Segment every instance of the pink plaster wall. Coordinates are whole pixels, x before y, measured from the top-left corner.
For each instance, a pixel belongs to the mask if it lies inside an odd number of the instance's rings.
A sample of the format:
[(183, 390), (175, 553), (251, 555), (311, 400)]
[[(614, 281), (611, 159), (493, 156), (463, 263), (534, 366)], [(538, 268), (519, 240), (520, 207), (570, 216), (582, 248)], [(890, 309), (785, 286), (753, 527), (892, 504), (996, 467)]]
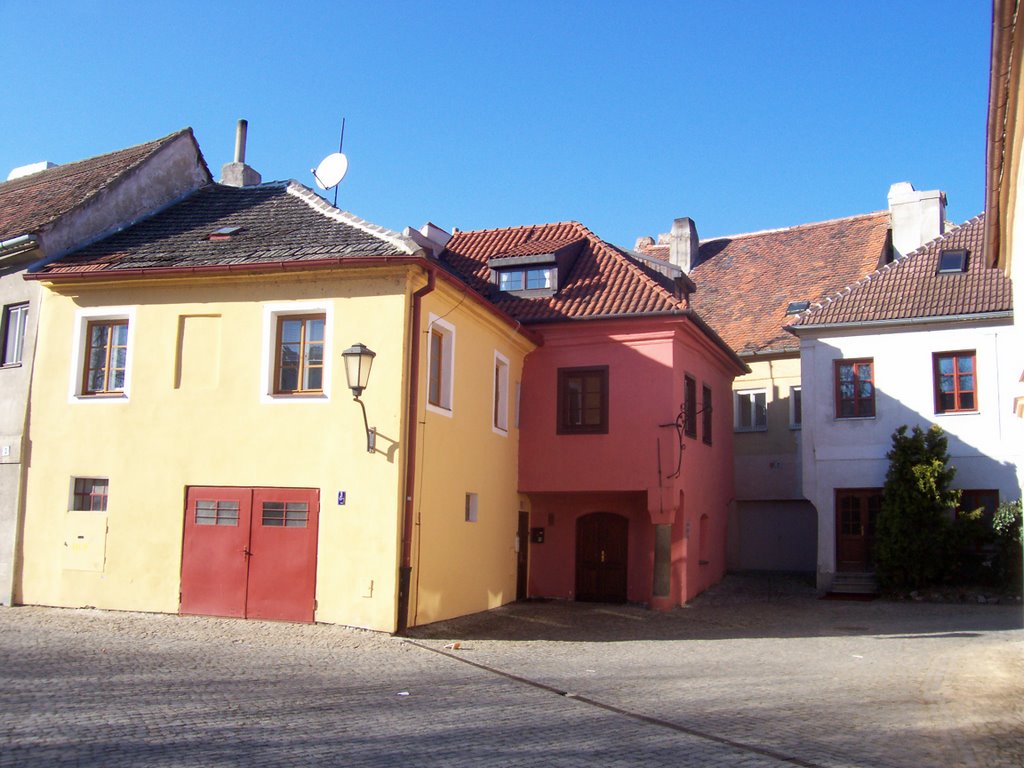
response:
[[(575, 518), (597, 510), (622, 514), (630, 518), (629, 600), (652, 603), (654, 522), (672, 524), (672, 593), (669, 599), (654, 601), (658, 608), (681, 604), (721, 579), (725, 571), (725, 527), (734, 493), (731, 379), (739, 372), (692, 324), (681, 318), (566, 323), (540, 328), (545, 344), (527, 356), (523, 376), (520, 416), (520, 490), (530, 495), (532, 506), (531, 527), (545, 527), (545, 544), (530, 546), (530, 595), (571, 598), (575, 580)], [(609, 432), (601, 435), (558, 435), (556, 428), (557, 371), (561, 367), (609, 366)], [(697, 439), (685, 437), (681, 476), (671, 480), (679, 456), (676, 430), (659, 426), (674, 421), (682, 402), (685, 373), (696, 378), (699, 409), (703, 383), (712, 387), (712, 445), (705, 445), (699, 415)], [(701, 514), (708, 514), (706, 564), (699, 564), (698, 541)]]

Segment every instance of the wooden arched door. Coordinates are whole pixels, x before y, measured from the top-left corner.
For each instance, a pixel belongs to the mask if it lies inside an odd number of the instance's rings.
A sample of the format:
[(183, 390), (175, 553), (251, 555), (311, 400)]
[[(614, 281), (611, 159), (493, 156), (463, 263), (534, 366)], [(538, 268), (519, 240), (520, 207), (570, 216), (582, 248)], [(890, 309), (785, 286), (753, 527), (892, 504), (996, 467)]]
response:
[(628, 519), (615, 514), (599, 512), (586, 515), (577, 519), (576, 528), (576, 599), (580, 601), (599, 602), (625, 602), (627, 598)]

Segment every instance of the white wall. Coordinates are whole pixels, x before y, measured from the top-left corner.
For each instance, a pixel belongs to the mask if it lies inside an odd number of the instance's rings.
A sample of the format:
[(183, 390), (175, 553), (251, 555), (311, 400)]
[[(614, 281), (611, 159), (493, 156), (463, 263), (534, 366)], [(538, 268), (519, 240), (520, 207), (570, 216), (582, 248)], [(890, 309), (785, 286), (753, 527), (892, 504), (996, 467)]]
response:
[[(935, 422), (948, 436), (950, 463), (957, 467), (954, 488), (998, 489), (1001, 499), (1016, 499), (1022, 494), (1017, 472), (1024, 447), (1024, 421), (1012, 416), (1012, 398), (1020, 372), (1017, 335), (1008, 320), (1000, 323), (902, 326), (907, 330), (884, 330), (835, 332), (801, 340), (801, 364), (803, 375), (803, 438), (804, 494), (818, 509), (818, 588), (829, 588), (835, 569), (834, 489), (882, 487), (889, 464), (885, 456), (891, 446), (891, 434), (901, 425), (928, 427)], [(973, 349), (976, 353), (976, 373), (979, 409), (976, 413), (935, 414), (932, 353)], [(873, 357), (876, 416), (862, 419), (835, 419), (834, 360)]]

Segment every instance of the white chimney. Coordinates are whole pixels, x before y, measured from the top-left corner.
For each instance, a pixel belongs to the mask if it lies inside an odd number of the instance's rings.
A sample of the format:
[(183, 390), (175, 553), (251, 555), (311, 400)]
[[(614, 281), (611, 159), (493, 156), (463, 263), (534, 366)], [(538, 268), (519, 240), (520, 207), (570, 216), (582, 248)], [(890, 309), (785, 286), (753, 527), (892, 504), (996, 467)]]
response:
[(247, 133), (247, 120), (241, 119), (237, 123), (235, 154), (234, 162), (223, 165), (221, 183), (225, 185), (238, 187), (258, 185), (262, 182), (261, 175), (245, 163), (245, 156)]
[(669, 239), (670, 253), (670, 262), (680, 268), (687, 275), (697, 260), (699, 253), (699, 240), (695, 224), (692, 219), (684, 217), (675, 219), (672, 226)]
[(431, 222), (426, 222), (418, 231), (407, 226), (403, 231), (403, 235), (410, 238), (421, 247), (430, 251), (432, 257), (436, 258), (442, 253), (446, 245), (452, 236), (444, 230)]
[(36, 163), (20, 166), (11, 170), (6, 179), (8, 181), (33, 174), (55, 167), (58, 164), (48, 161), (43, 161)]
[(916, 191), (910, 182), (901, 182), (891, 185), (888, 196), (893, 249), (895, 258), (901, 258), (941, 235), (944, 231), (946, 196), (941, 190), (923, 191)]

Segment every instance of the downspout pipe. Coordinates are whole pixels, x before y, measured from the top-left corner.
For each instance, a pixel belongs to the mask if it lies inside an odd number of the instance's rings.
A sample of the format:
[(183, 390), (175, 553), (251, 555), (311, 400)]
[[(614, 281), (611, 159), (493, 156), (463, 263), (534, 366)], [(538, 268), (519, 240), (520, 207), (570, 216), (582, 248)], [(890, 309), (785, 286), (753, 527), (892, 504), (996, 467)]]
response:
[(423, 297), (435, 290), (436, 281), (434, 267), (428, 267), (426, 284), (412, 294), (412, 323), (408, 407), (408, 433), (406, 454), (405, 491), (400, 563), (398, 577), (398, 603), (397, 632), (401, 635), (408, 627), (408, 614), (410, 606), (412, 542), (414, 525), (416, 465), (416, 446), (418, 430), (418, 390), (421, 337), (421, 309)]

